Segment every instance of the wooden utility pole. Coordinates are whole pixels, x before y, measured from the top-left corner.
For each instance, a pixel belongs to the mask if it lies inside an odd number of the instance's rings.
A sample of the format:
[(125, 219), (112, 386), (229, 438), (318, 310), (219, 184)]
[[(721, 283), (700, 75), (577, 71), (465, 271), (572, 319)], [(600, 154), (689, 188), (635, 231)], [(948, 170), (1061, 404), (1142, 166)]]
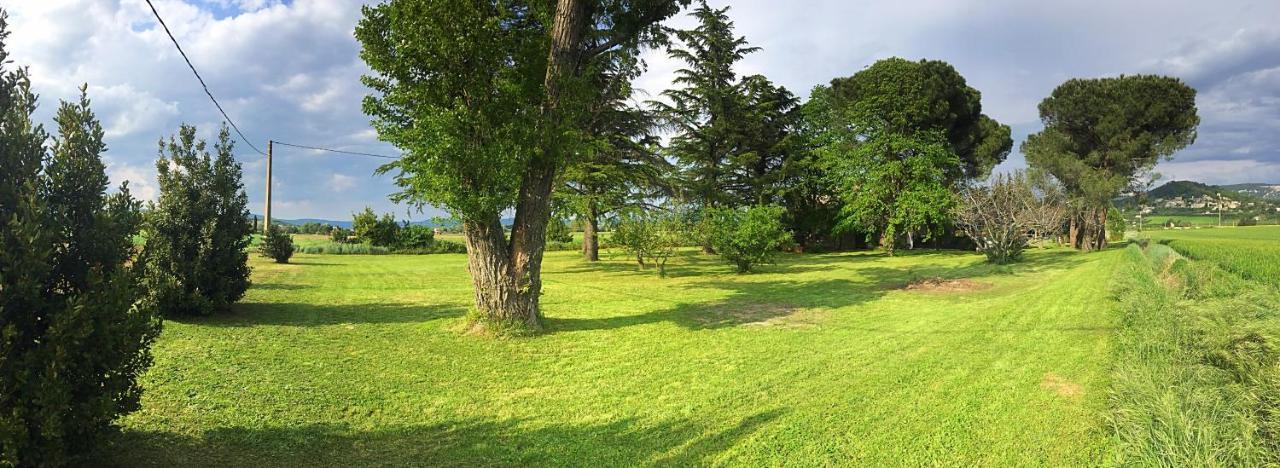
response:
[(269, 140), (268, 142), (266, 156), (266, 176), (264, 221), (263, 230), (264, 234), (270, 230), (271, 226), (271, 218), (272, 164), (272, 153), (273, 141)]

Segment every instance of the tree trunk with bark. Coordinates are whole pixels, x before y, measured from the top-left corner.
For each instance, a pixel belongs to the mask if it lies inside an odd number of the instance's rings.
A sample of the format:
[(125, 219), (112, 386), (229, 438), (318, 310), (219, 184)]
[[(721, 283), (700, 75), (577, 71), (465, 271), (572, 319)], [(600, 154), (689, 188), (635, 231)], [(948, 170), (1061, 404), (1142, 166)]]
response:
[(583, 251), (584, 259), (588, 261), (594, 262), (599, 260), (599, 241), (598, 236), (599, 224), (599, 216), (598, 207), (595, 200), (589, 200), (587, 206), (585, 222), (583, 224)]
[(541, 111), (543, 141), (540, 150), (533, 155), (522, 177), (509, 246), (503, 242), (503, 231), (497, 215), (486, 221), (464, 223), (469, 251), (469, 264), (476, 292), (476, 306), (482, 319), (471, 326), (473, 332), (486, 328), (520, 327), (534, 332), (542, 327), (539, 300), (541, 285), (541, 267), (545, 246), (545, 232), (550, 213), (551, 192), (563, 150), (558, 143), (562, 121), (562, 98), (565, 82), (575, 75), (582, 55), (581, 42), (589, 13), (589, 2), (582, 0), (558, 0), (551, 31), (549, 58), (544, 80), (545, 98)]

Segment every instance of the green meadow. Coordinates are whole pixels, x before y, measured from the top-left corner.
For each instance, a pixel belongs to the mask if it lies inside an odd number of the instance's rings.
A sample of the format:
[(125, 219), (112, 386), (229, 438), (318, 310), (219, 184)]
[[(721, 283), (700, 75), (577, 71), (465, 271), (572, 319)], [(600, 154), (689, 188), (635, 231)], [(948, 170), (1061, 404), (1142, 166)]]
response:
[(1030, 251), (1026, 262), (1006, 267), (988, 266), (974, 253), (917, 251), (894, 257), (873, 253), (786, 256), (757, 274), (737, 275), (714, 257), (683, 251), (664, 280), (616, 255), (590, 265), (573, 252), (548, 253), (542, 300), (548, 331), (535, 337), (496, 340), (462, 334), (456, 329), (473, 298), (463, 255), (297, 255), (289, 265), (253, 259), (253, 288), (230, 313), (209, 318), (168, 320), (155, 349), (155, 366), (145, 374), (142, 409), (120, 421), (124, 431), (111, 461), (127, 466), (254, 465), (560, 465), (627, 466), (645, 464), (829, 465), (833, 464), (1080, 465), (1115, 459), (1107, 396), (1116, 318), (1107, 299), (1112, 270), (1123, 258), (1117, 250), (1088, 255), (1052, 249)]

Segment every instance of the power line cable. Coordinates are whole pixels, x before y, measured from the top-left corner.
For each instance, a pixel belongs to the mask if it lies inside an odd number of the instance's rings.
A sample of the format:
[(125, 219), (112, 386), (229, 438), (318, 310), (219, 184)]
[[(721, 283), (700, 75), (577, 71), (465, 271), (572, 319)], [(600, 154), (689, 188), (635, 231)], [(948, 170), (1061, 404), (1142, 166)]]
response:
[(369, 153), (349, 151), (303, 145), (289, 143), (278, 141), (272, 141), (276, 144), (298, 148), (331, 152), (335, 153), (352, 155), (372, 157), (388, 159), (400, 159), (400, 157), (391, 156)]
[(257, 153), (265, 156), (266, 154), (255, 146), (241, 131), (236, 124), (227, 114), (219, 103), (210, 91), (207, 85), (179, 44), (178, 42), (156, 9), (151, 0), (145, 0), (156, 18), (165, 31), (192, 72), (200, 83), (203, 89), (215, 106), (244, 142)]

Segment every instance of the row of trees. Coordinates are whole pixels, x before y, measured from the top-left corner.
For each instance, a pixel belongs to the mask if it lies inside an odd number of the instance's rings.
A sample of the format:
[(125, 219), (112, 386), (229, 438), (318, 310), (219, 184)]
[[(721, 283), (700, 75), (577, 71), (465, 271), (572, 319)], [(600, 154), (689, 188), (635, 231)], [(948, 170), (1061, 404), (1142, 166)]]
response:
[[(161, 197), (144, 212), (125, 184), (110, 195), (102, 155), (107, 149), (102, 125), (92, 111), (84, 87), (77, 102), (61, 102), (54, 118), (58, 130), (52, 138), (32, 119), (37, 103), (26, 69), (9, 67), (7, 44), (7, 15), (0, 9), (0, 226), (0, 340), (0, 466), (58, 466), (88, 462), (115, 419), (138, 408), (142, 390), (136, 379), (151, 363), (150, 345), (160, 332), (162, 316), (210, 314), (241, 298), (248, 287), (247, 247), (251, 228), (239, 166), (231, 157), (232, 146), (225, 126), (211, 155), (189, 125), (161, 145), (157, 163)], [(137, 238), (146, 238), (139, 253)]]
[[(953, 67), (943, 61), (888, 59), (814, 89), (805, 103), (763, 76), (737, 76), (734, 65), (757, 49), (735, 33), (727, 11), (700, 3), (692, 10), (697, 26), (673, 32), (657, 25), (689, 1), (561, 0), (546, 3), (504, 2), (483, 5), (419, 0), (394, 0), (365, 10), (356, 34), (372, 73), (363, 80), (372, 91), (364, 106), (381, 138), (403, 149), (406, 157), (381, 169), (396, 174), (397, 200), (445, 207), (462, 221), (481, 321), (537, 329), (540, 267), (548, 220), (575, 217), (583, 222), (585, 258), (597, 260), (601, 219), (662, 218), (642, 214), (661, 205), (677, 212), (696, 211), (708, 216), (720, 209), (778, 205), (785, 228), (801, 249), (838, 246), (851, 235), (888, 250), (955, 235), (960, 194), (984, 181), (1012, 149), (1011, 129), (982, 113), (981, 96)], [(1195, 139), (1194, 91), (1172, 77), (1137, 76), (1066, 82), (1039, 107), (1046, 127), (1022, 146), (1034, 170), (1058, 180), (1064, 190), (1072, 242), (1083, 249), (1105, 246), (1106, 205), (1137, 176)], [(643, 70), (638, 51), (645, 46), (664, 48), (685, 66), (676, 71), (675, 86), (650, 103), (633, 102), (632, 82)], [(500, 214), (516, 213), (510, 236), (503, 235)], [(708, 236), (700, 238), (706, 252), (716, 251)], [(656, 135), (670, 135), (666, 146)]]

